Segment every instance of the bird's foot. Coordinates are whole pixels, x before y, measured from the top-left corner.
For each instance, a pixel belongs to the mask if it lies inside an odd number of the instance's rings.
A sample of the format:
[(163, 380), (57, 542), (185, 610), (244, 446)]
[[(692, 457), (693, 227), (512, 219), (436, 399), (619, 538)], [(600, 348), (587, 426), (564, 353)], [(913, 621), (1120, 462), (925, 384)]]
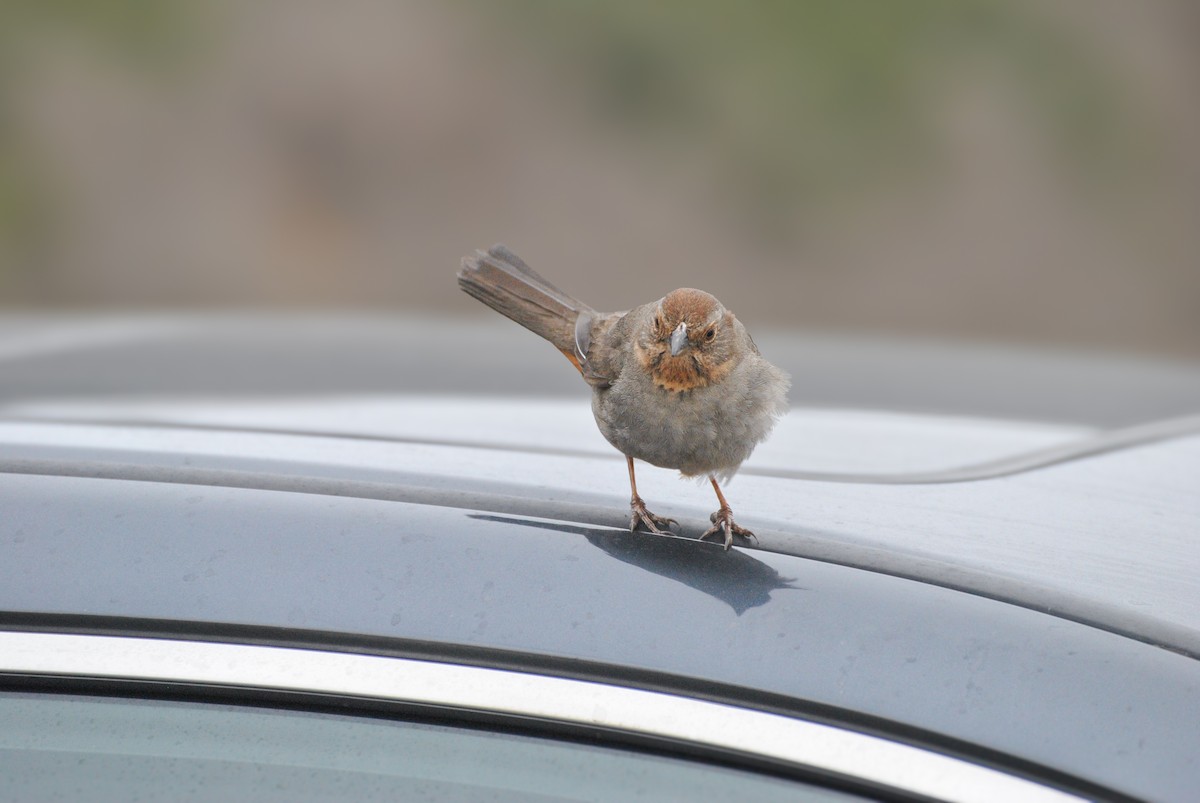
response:
[(734, 522), (731, 508), (723, 506), (709, 516), (713, 526), (700, 536), (698, 540), (704, 540), (711, 536), (723, 534), (724, 538), (724, 547), (727, 552), (730, 548), (735, 534), (745, 538), (757, 540), (753, 532), (739, 525)]
[(639, 496), (634, 496), (631, 501), (630, 532), (636, 531), (639, 526), (643, 526), (651, 532), (657, 534), (666, 534), (662, 531), (669, 529), (671, 525), (678, 526), (678, 522), (674, 519), (657, 516), (648, 510), (643, 500)]

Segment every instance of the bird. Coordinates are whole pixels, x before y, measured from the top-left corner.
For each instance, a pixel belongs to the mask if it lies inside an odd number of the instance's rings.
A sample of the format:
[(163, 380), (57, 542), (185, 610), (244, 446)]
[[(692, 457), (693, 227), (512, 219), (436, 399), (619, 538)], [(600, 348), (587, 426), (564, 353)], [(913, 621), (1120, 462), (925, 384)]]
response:
[(719, 484), (728, 482), (786, 411), (790, 377), (764, 358), (740, 320), (709, 292), (684, 287), (625, 312), (601, 313), (554, 286), (501, 243), (463, 258), (457, 281), (466, 293), (550, 342), (570, 361), (592, 391), (592, 410), (598, 428), (607, 441), (626, 457), (631, 494), (629, 530), (641, 528), (660, 535), (679, 522), (653, 514), (637, 492), (634, 459), (711, 483), (719, 505), (700, 541), (718, 535), (728, 551), (735, 535), (754, 539), (753, 532), (737, 524)]

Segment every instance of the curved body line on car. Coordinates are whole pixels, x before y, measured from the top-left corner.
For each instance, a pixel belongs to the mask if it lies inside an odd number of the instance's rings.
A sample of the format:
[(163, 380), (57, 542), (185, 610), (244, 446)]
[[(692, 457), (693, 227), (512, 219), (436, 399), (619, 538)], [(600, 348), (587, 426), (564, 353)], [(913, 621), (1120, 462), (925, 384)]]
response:
[[(924, 485), (969, 482), (1005, 477), (1113, 452), (1200, 433), (1200, 415), (1172, 418), (1126, 427), (1089, 433), (1065, 442), (970, 463), (931, 470), (878, 472), (864, 471), (830, 471), (784, 468), (776, 466), (748, 465), (738, 470), (741, 475), (820, 482), (892, 485)], [(620, 460), (618, 453), (592, 449), (490, 441), (459, 437), (422, 437), (414, 435), (392, 436), (329, 430), (157, 420), (135, 416), (73, 414), (59, 415), (40, 413), (34, 408), (27, 412), (18, 406), (5, 413), (4, 421), (51, 425), (122, 426), (155, 429), (325, 438), (441, 447), (454, 447), (550, 456)]]

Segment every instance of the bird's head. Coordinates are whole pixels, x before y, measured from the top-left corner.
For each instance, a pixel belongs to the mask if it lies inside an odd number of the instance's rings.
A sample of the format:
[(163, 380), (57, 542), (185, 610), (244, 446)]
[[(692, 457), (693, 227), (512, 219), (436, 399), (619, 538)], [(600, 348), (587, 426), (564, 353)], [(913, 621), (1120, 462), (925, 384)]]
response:
[(658, 302), (645, 332), (638, 342), (637, 353), (639, 360), (659, 387), (672, 392), (688, 391), (720, 382), (736, 364), (736, 337), (733, 314), (727, 311), (716, 298), (706, 292), (689, 288), (682, 288), (671, 292)]

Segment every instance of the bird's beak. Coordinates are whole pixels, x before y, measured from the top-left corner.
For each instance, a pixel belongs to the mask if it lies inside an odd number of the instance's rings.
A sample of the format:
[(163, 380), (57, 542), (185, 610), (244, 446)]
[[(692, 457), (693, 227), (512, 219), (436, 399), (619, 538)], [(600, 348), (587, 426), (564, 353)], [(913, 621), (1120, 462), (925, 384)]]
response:
[(687, 330), (686, 323), (682, 322), (672, 331), (669, 341), (671, 356), (677, 356), (687, 344)]

